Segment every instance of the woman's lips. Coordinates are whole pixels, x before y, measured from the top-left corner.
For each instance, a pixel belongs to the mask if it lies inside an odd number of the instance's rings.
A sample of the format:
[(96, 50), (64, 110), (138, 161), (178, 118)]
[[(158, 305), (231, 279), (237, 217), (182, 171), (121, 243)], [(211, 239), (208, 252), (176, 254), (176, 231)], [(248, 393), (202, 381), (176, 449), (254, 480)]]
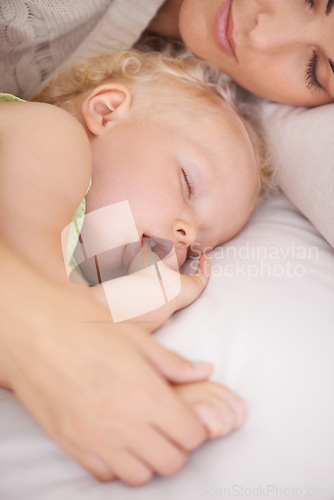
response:
[(218, 13), (215, 24), (215, 38), (218, 45), (221, 49), (226, 54), (232, 57), (236, 60), (237, 59), (233, 45), (233, 22), (232, 18), (231, 11), (232, 0), (228, 0), (221, 9)]

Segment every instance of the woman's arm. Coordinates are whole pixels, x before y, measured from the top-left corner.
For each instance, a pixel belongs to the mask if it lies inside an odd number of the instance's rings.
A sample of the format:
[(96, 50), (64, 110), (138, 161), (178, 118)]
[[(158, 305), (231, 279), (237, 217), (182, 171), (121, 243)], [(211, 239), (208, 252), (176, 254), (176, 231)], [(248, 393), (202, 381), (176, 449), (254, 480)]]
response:
[[(183, 383), (206, 379), (211, 373), (211, 367), (204, 363), (194, 364), (165, 349), (141, 331), (138, 325), (114, 325), (109, 322), (109, 313), (93, 301), (88, 289), (69, 284), (57, 284), (50, 280), (0, 240), (0, 311), (2, 322), (0, 333), (0, 381), (2, 386), (13, 390), (24, 405), (54, 441), (86, 469), (101, 479), (110, 479), (115, 476), (132, 485), (137, 485), (147, 481), (155, 471), (165, 476), (174, 473), (181, 468), (189, 451), (201, 444), (207, 435), (192, 409), (179, 399), (168, 382)], [(143, 454), (147, 447), (150, 442), (149, 453), (142, 462)]]

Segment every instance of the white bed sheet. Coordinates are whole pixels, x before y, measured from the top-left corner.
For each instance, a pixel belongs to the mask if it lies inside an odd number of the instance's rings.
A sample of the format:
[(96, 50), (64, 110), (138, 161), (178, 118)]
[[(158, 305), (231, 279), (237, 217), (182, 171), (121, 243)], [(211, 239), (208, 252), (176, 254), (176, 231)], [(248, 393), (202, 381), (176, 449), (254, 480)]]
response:
[(196, 303), (173, 316), (156, 335), (158, 341), (188, 357), (212, 361), (216, 367), (213, 379), (228, 385), (248, 401), (248, 417), (244, 426), (226, 438), (207, 443), (193, 453), (184, 469), (173, 478), (156, 477), (149, 485), (136, 489), (117, 483), (101, 484), (73, 462), (47, 438), (10, 392), (0, 389), (0, 500), (102, 500), (106, 499), (129, 500), (196, 500), (215, 497), (242, 500), (246, 498), (301, 498), (318, 500), (334, 499), (334, 251), (306, 219), (282, 196), (273, 196), (255, 211), (246, 228), (234, 239), (212, 253), (213, 274), (206, 290)]

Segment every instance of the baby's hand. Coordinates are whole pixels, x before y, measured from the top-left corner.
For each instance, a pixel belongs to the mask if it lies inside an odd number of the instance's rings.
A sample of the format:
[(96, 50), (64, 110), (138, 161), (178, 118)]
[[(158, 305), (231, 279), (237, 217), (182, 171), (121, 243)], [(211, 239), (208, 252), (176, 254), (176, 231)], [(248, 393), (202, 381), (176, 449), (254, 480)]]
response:
[[(158, 256), (151, 248), (149, 242), (145, 241), (141, 250), (132, 261), (129, 268), (129, 273), (134, 273), (146, 267), (159, 263), (159, 270), (158, 272), (165, 298), (165, 303), (164, 305), (136, 318), (146, 325), (146, 329), (150, 334), (158, 328), (176, 311), (186, 307), (196, 300), (205, 288), (208, 282), (210, 271), (210, 259), (206, 254), (200, 257), (197, 269), (194, 275), (184, 275), (168, 266)], [(143, 294), (149, 295), (150, 287), (154, 293), (156, 282), (156, 275), (155, 272), (151, 287), (150, 278), (143, 280)], [(169, 289), (174, 297), (168, 301), (168, 293), (165, 292)]]
[(206, 254), (200, 256), (198, 263), (196, 271), (193, 275), (188, 275), (180, 274), (181, 282), (181, 289), (180, 293), (176, 296), (176, 306), (175, 311), (179, 310), (186, 307), (196, 300), (203, 291), (207, 285), (209, 279), (210, 273), (210, 257)]
[(207, 430), (209, 438), (212, 439), (226, 435), (238, 428), (243, 424), (246, 414), (246, 406), (244, 400), (239, 397), (224, 386), (210, 381), (187, 384), (173, 387), (176, 392), (184, 401), (190, 405)]

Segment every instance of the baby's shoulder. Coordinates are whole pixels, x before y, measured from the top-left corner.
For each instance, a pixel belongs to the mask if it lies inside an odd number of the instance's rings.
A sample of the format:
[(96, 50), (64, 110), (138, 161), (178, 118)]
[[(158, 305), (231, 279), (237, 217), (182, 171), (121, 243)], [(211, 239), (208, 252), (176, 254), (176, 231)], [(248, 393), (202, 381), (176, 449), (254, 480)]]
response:
[(86, 132), (78, 120), (65, 110), (49, 104), (33, 102), (11, 102), (7, 103), (0, 103), (0, 140), (2, 145), (1, 150), (0, 161), (5, 160), (15, 165), (15, 169), (19, 168), (20, 160), (29, 157), (33, 174), (34, 169), (47, 169), (55, 171), (62, 176), (62, 172), (67, 174), (70, 182), (71, 177), (77, 181), (81, 178), (84, 186), (87, 186), (87, 180), (91, 175), (91, 154), (89, 141)]
[(0, 133), (2, 137), (7, 136), (8, 139), (14, 138), (19, 139), (22, 137), (38, 142), (43, 147), (41, 140), (43, 138), (49, 142), (56, 143), (56, 140), (74, 145), (75, 147), (77, 141), (89, 148), (88, 139), (81, 123), (68, 112), (62, 109), (50, 104), (34, 102), (0, 102)]

